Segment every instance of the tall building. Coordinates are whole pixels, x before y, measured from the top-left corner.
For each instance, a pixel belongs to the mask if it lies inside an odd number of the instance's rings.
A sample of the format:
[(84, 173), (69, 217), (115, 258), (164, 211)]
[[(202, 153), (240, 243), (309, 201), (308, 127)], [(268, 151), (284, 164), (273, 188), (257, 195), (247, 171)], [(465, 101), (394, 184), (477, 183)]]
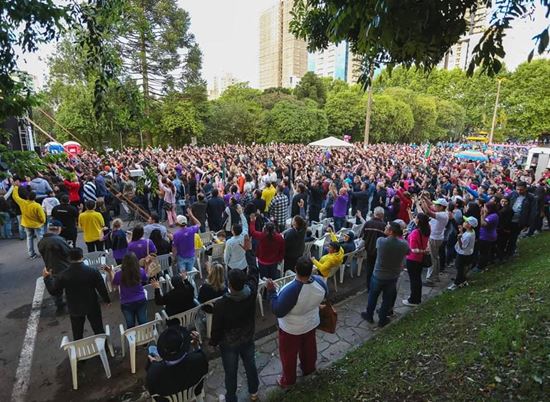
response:
[(260, 70), (259, 85), (261, 90), (272, 87), (294, 87), (307, 71), (308, 57), (307, 46), (305, 41), (294, 37), (289, 31), (289, 24), (292, 18), (291, 12), (293, 5), (293, 0), (278, 0), (277, 4), (262, 13), (260, 17), (260, 53), (259, 58)]
[(356, 83), (361, 73), (361, 66), (360, 61), (351, 51), (347, 42), (343, 42), (339, 44), (331, 44), (327, 49), (310, 54), (308, 61), (308, 70), (313, 72), (317, 75), (323, 77), (329, 77), (342, 80), (351, 84)]
[(212, 85), (208, 90), (208, 99), (211, 100), (219, 98), (227, 88), (238, 83), (240, 81), (230, 73), (226, 73), (219, 77), (215, 76), (213, 80)]
[(468, 30), (466, 34), (462, 36), (456, 44), (452, 46), (438, 65), (439, 68), (450, 69), (459, 68), (465, 70), (467, 69), (472, 59), (473, 50), (480, 40), (484, 32), (488, 26), (488, 15), (490, 10), (480, 2), (474, 13), (467, 13), (465, 17), (468, 24)]

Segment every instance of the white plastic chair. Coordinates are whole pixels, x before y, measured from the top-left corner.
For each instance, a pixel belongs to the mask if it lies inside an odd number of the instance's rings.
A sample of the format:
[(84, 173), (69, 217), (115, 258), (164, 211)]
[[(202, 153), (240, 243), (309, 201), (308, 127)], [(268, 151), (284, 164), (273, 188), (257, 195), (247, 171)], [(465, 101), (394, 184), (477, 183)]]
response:
[(313, 223), (309, 227), (314, 237), (319, 238), (323, 235), (323, 224), (321, 223), (315, 223), (311, 222)]
[(212, 254), (213, 255), (209, 256), (209, 261), (210, 263), (215, 262), (223, 262), (224, 251), (225, 249), (225, 243), (219, 243), (221, 244), (214, 243), (212, 246)]
[(157, 259), (160, 265), (163, 272), (171, 272), (171, 261), (172, 255), (170, 254), (164, 254), (166, 255), (161, 255), (157, 256)]
[(104, 265), (107, 265), (107, 261), (108, 253), (105, 251), (97, 251), (93, 252), (87, 253), (83, 255), (83, 260), (85, 264), (93, 268), (99, 268)]
[(353, 224), (352, 229), (351, 229), (355, 236), (355, 238), (359, 238), (363, 229), (364, 225), (364, 222), (363, 224)]
[(191, 328), (196, 327), (195, 323), (198, 313), (202, 310), (200, 305), (186, 311), (169, 317), (165, 311), (165, 309), (155, 315), (156, 320), (167, 320), (178, 319), (181, 325), (186, 328)]
[[(163, 399), (166, 399), (171, 402), (192, 402), (196, 401), (199, 402), (203, 402), (205, 397), (205, 387), (206, 379), (209, 374), (204, 375), (199, 382), (191, 387), (185, 390), (169, 396), (162, 396)], [(201, 383), (202, 381), (202, 389), (200, 395), (195, 395), (196, 389)], [(152, 400), (155, 401), (157, 397), (162, 397), (158, 394), (153, 394), (155, 395), (151, 395)]]
[[(275, 285), (277, 290), (281, 288), (285, 285), (295, 279), (296, 274), (291, 271), (286, 271), (288, 275), (273, 281)], [(264, 316), (263, 300), (262, 299), (264, 290), (265, 292), (266, 281), (260, 280), (258, 285), (257, 300), (261, 315)]]
[(213, 242), (213, 233), (212, 231), (208, 231), (203, 233), (198, 233), (200, 238), (201, 238), (202, 243), (206, 246)]
[(205, 250), (204, 247), (203, 248), (195, 250), (195, 264), (198, 271), (199, 275), (201, 279), (203, 278), (202, 267), (202, 257)]
[(363, 248), (361, 248), (356, 251), (355, 259), (356, 257), (357, 269), (357, 277), (360, 277), (364, 261), (366, 257), (366, 250)]
[(260, 311), (262, 317), (264, 317), (264, 312), (262, 296), (265, 289), (266, 282), (261, 279), (260, 279), (258, 284), (257, 295), (257, 301)]
[(107, 346), (112, 357), (114, 357), (114, 352), (113, 347), (110, 341), (110, 330), (108, 324), (105, 328), (105, 334), (101, 334), (95, 335), (71, 342), (67, 336), (63, 336), (60, 348), (68, 352), (71, 367), (73, 386), (74, 391), (78, 389), (77, 366), (77, 361), (86, 360), (94, 357), (99, 356), (102, 362), (107, 378), (111, 378), (111, 372), (105, 348)]
[(331, 269), (327, 277), (325, 278), (323, 278), (327, 284), (328, 287), (328, 280), (331, 278), (333, 278), (335, 290), (336, 292), (338, 291), (337, 287), (337, 283), (336, 274), (340, 269), (342, 265), (337, 265)]
[[(340, 269), (340, 282), (342, 285), (344, 277), (344, 276), (348, 261), (351, 262), (351, 260), (354, 256), (356, 252), (357, 251), (353, 251), (353, 252), (348, 253), (343, 256), (343, 260)], [(352, 276), (351, 271), (351, 266), (350, 269), (350, 276)]]
[(309, 241), (311, 242), (306, 242), (305, 245), (304, 252), (304, 256), (306, 256), (311, 257), (311, 253), (312, 247), (313, 247), (315, 243), (314, 241)]
[[(211, 336), (211, 335), (213, 316), (214, 315), (203, 310), (206, 316), (206, 336), (209, 340)], [(216, 301), (220, 300), (224, 296), (220, 296), (220, 297), (210, 300), (200, 305), (201, 309), (205, 306), (209, 306), (213, 307)]]
[(122, 356), (125, 357), (125, 339), (128, 345), (130, 357), (131, 369), (132, 374), (136, 372), (136, 350), (137, 346), (143, 345), (153, 341), (157, 342), (158, 336), (157, 326), (162, 322), (157, 319), (125, 330), (123, 324), (120, 324), (119, 328), (121, 336), (121, 342)]

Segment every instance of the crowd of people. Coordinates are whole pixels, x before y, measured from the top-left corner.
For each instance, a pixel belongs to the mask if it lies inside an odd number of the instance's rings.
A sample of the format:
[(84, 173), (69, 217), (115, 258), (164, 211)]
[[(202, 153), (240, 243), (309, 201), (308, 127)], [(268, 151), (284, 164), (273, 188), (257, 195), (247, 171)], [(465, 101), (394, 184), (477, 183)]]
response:
[[(382, 327), (390, 322), (397, 295), (398, 279), (405, 270), (410, 280), (410, 296), (402, 302), (408, 307), (422, 303), (422, 286), (433, 286), (441, 281), (441, 273), (453, 266), (457, 275), (448, 287), (451, 291), (467, 285), (470, 276), (515, 255), (518, 238), (543, 230), (545, 220), (550, 224), (550, 169), (537, 181), (533, 172), (522, 167), (525, 155), (521, 148), (488, 148), (489, 160), (479, 162), (455, 158), (460, 144), (444, 144), (430, 148), (413, 145), (377, 145), (328, 150), (300, 145), (232, 145), (170, 149), (127, 149), (103, 155), (91, 150), (49, 167), (34, 177), (8, 177), (0, 188), (0, 212), (2, 237), (26, 239), (28, 258), (43, 257), (45, 282), (61, 313), (68, 304), (74, 339), (81, 339), (86, 317), (95, 333), (104, 332), (97, 292), (107, 304), (111, 300), (99, 271), (85, 267), (83, 250), (78, 247), (79, 228), (88, 252), (109, 249), (120, 270), (105, 267), (110, 283), (120, 289), (120, 306), (128, 328), (147, 322), (147, 303), (143, 286), (151, 282), (155, 290), (155, 304), (164, 305), (169, 317), (221, 296), (212, 307), (213, 320), (210, 345), (219, 347), (225, 372), (226, 401), (236, 401), (238, 360), (243, 360), (251, 399), (256, 400), (259, 384), (254, 355), (255, 306), (260, 278), (265, 281), (266, 297), (277, 319), (282, 374), (278, 384), (284, 388), (295, 384), (297, 356), (305, 376), (316, 370), (315, 330), (319, 324), (319, 306), (328, 294), (327, 278), (351, 251), (364, 251), (369, 302), (361, 317), (373, 324), (378, 298), (382, 295), (377, 324)], [(168, 395), (195, 384), (180, 379), (196, 359), (195, 383), (207, 372), (206, 355), (198, 349), (190, 353), (190, 344), (198, 348), (198, 335), (175, 325), (161, 335), (156, 349), (150, 350), (147, 385), (153, 394)], [(197, 264), (195, 250), (203, 248), (201, 233), (212, 232), (212, 245), (223, 245), (222, 261), (208, 265), (206, 279), (198, 290), (187, 276)], [(149, 256), (171, 254), (176, 274), (171, 279), (173, 290), (162, 295), (158, 275), (148, 272)], [(323, 245), (317, 259), (306, 253), (306, 244), (318, 240), (310, 225), (326, 221)], [(278, 290), (273, 282), (281, 273), (280, 264), (283, 272), (294, 271), (295, 279)], [(134, 222), (130, 232), (125, 232), (122, 218)], [(350, 228), (354, 223), (362, 228), (358, 237)], [(147, 222), (137, 222), (139, 216), (147, 216)]]

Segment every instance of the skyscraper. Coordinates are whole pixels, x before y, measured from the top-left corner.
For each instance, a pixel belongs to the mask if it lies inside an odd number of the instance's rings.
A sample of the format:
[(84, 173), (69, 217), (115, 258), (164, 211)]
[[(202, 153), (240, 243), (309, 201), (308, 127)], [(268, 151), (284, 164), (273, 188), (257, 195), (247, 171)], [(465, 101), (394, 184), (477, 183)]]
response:
[(259, 58), (260, 68), (259, 87), (263, 89), (274, 87), (294, 87), (307, 71), (308, 55), (306, 42), (293, 36), (289, 31), (289, 24), (292, 18), (290, 13), (293, 6), (293, 0), (278, 0), (277, 4), (262, 13), (260, 17), (260, 54)]
[(333, 44), (329, 45), (327, 49), (310, 54), (308, 61), (308, 70), (313, 72), (317, 75), (323, 77), (329, 77), (345, 81), (350, 84), (357, 83), (360, 73), (360, 61), (351, 51), (347, 42), (343, 42), (337, 45)]
[(473, 13), (467, 13), (465, 17), (468, 24), (468, 30), (466, 34), (462, 36), (456, 44), (452, 46), (438, 65), (439, 68), (450, 69), (459, 68), (465, 70), (467, 69), (472, 59), (473, 50), (480, 40), (488, 25), (488, 14), (490, 10), (483, 4), (480, 2), (475, 12)]

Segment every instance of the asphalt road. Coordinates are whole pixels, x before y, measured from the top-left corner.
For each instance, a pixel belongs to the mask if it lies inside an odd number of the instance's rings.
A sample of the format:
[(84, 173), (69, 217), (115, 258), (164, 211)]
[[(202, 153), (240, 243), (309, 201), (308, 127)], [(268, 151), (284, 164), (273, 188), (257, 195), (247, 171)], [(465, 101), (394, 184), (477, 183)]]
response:
[[(66, 335), (73, 339), (68, 314), (57, 316), (53, 301), (45, 290), (39, 321), (28, 390), (25, 401), (115, 401), (140, 400), (144, 389), (143, 383), (145, 374), (146, 349), (142, 348), (138, 350), (137, 365), (137, 374), (131, 374), (128, 355), (122, 358), (120, 346), (119, 324), (123, 321), (117, 294), (112, 294), (113, 298), (111, 307), (103, 306), (103, 321), (110, 326), (115, 352), (115, 358), (109, 357), (112, 379), (106, 379), (100, 360), (95, 358), (78, 365), (79, 390), (73, 391), (70, 367), (66, 352), (60, 350), (61, 338)], [(0, 316), (2, 317), (0, 329), (0, 395), (5, 395), (9, 401), (15, 381), (16, 372), (26, 330), (37, 279), (41, 274), (43, 263), (42, 259), (30, 260), (26, 254), (26, 245), (24, 241), (14, 240), (0, 240)], [(339, 285), (338, 293), (331, 292), (331, 299), (341, 300), (364, 287), (364, 273), (361, 278), (353, 280), (346, 278), (343, 285)], [(275, 330), (275, 318), (264, 304), (265, 318), (257, 314), (256, 335), (261, 337)], [(148, 310), (149, 319), (153, 319), (154, 314), (161, 309), (149, 301)], [(92, 335), (89, 323), (85, 324), (85, 336)], [(211, 358), (216, 357), (216, 352), (205, 347)]]

